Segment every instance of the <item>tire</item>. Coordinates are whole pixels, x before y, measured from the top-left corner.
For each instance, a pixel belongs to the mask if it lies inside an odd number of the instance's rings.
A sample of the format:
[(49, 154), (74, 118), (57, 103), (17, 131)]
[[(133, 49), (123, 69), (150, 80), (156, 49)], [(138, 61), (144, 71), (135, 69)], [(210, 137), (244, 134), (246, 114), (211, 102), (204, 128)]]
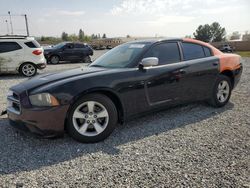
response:
[(30, 77), (35, 76), (37, 72), (37, 68), (36, 65), (35, 65), (32, 63), (25, 63), (21, 65), (19, 69), (19, 73), (26, 77)]
[(110, 98), (106, 97), (105, 95), (97, 94), (88, 94), (83, 97), (75, 102), (72, 106), (69, 111), (67, 123), (66, 128), (70, 136), (76, 140), (80, 142), (87, 143), (93, 143), (101, 141), (108, 137), (113, 131), (117, 124), (118, 119), (118, 115), (116, 107)]
[(230, 78), (224, 75), (219, 75), (218, 79), (217, 79), (213, 88), (213, 89), (210, 100), (209, 99), (209, 104), (213, 106), (214, 107), (222, 107), (226, 105), (230, 99), (231, 95), (232, 88), (232, 84)]
[(84, 56), (83, 63), (91, 63), (92, 62), (90, 56), (86, 56), (85, 58)]
[(55, 55), (52, 55), (50, 58), (50, 63), (53, 64), (58, 64), (60, 60), (59, 56)]

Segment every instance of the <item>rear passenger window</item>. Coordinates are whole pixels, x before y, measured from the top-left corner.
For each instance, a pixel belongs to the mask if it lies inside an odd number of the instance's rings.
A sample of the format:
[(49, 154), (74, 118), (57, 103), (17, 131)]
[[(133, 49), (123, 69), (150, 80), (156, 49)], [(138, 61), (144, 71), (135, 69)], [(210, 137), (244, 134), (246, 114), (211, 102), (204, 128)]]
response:
[(83, 44), (76, 43), (75, 46), (75, 48), (84, 48), (86, 46)]
[(203, 47), (204, 51), (206, 57), (208, 57), (212, 56), (211, 51), (208, 47)]
[(183, 48), (183, 52), (184, 60), (189, 60), (203, 58), (205, 57), (205, 54), (203, 50), (203, 47), (200, 45), (192, 43), (182, 43)]
[(159, 65), (169, 64), (178, 62), (180, 61), (180, 57), (179, 48), (177, 43), (171, 42), (173, 43), (165, 43), (157, 45), (151, 48), (144, 56), (144, 58), (149, 57), (157, 57), (159, 60)]
[(29, 41), (31, 42), (25, 42), (25, 45), (29, 47), (30, 48), (40, 48), (40, 44), (38, 42), (34, 41)]
[(13, 51), (18, 50), (23, 48), (18, 44), (19, 43), (14, 42), (0, 42), (0, 53), (10, 52)]

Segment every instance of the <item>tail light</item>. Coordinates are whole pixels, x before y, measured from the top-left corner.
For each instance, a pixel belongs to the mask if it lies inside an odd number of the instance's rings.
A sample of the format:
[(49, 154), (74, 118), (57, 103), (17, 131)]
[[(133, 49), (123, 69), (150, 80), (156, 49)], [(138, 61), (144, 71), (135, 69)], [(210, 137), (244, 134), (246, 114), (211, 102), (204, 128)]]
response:
[(39, 55), (42, 54), (42, 50), (34, 50), (32, 53), (35, 55)]

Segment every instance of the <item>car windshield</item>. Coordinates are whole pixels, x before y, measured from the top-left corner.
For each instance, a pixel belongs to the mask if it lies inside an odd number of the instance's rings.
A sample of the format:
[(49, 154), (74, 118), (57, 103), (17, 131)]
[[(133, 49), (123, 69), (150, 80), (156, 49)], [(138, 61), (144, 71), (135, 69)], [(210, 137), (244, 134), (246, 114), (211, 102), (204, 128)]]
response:
[(96, 67), (115, 68), (123, 68), (128, 67), (128, 65), (132, 63), (141, 53), (144, 49), (148, 46), (147, 43), (128, 43), (126, 44), (120, 45), (111, 50), (100, 57), (92, 63), (91, 62), (90, 67)]
[(63, 47), (66, 43), (62, 42), (64, 43), (60, 43), (52, 47), (55, 49), (59, 49)]

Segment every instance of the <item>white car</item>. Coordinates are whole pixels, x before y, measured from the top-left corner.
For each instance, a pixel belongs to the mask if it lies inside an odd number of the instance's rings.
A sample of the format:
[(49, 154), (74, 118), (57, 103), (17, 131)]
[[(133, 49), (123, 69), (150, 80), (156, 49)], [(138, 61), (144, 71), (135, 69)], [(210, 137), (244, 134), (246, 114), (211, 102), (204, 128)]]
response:
[(44, 69), (46, 66), (46, 60), (44, 56), (43, 49), (40, 45), (33, 37), (19, 36), (0, 36), (0, 74), (5, 73), (19, 73), (25, 76), (30, 77), (36, 75), (37, 71), (37, 69)]

